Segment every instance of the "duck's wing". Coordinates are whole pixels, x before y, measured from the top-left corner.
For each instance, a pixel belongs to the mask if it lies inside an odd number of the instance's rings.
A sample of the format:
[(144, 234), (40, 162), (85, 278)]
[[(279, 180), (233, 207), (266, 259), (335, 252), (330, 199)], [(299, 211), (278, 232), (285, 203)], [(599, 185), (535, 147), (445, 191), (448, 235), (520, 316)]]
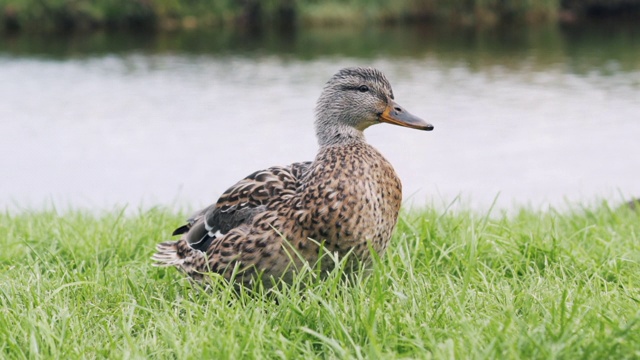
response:
[(267, 169), (254, 172), (234, 185), (224, 192), (217, 202), (196, 213), (188, 219), (186, 224), (176, 229), (172, 235), (180, 235), (184, 234), (184, 238), (191, 247), (198, 250), (206, 251), (213, 240), (225, 234), (230, 230), (241, 225), (250, 223), (255, 215), (264, 210), (266, 204), (271, 201), (294, 193), (300, 180), (310, 166), (312, 162), (300, 162), (287, 166), (275, 166)]

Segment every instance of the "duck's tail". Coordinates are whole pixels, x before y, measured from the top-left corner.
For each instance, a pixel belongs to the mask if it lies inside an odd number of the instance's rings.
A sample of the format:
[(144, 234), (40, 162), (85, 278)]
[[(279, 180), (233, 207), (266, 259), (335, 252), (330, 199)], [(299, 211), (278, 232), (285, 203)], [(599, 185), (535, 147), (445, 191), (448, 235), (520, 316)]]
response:
[(157, 252), (150, 258), (156, 262), (152, 266), (162, 267), (173, 266), (184, 272), (196, 280), (200, 280), (202, 277), (202, 273), (206, 267), (206, 254), (189, 246), (186, 240), (181, 239), (177, 241), (169, 241), (158, 244), (156, 248)]

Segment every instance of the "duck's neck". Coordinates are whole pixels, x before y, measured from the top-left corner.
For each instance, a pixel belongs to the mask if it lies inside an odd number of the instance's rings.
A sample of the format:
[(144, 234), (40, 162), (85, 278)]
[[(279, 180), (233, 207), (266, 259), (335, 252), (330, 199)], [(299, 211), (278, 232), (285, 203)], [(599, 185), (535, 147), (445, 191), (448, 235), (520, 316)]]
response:
[(356, 143), (365, 143), (366, 140), (362, 131), (350, 126), (344, 124), (340, 121), (336, 121), (332, 119), (322, 118), (317, 118), (315, 123), (316, 127), (316, 134), (318, 141), (320, 147), (346, 145)]

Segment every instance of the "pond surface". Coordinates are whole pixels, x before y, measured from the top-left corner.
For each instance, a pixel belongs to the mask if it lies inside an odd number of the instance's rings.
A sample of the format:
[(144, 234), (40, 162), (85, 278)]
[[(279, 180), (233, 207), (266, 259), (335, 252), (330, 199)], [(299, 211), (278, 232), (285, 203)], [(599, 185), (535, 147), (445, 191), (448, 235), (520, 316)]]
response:
[(459, 196), (467, 206), (487, 210), (496, 198), (498, 208), (511, 209), (514, 205), (563, 206), (567, 201), (587, 203), (604, 197), (615, 203), (640, 194), (640, 44), (638, 27), (601, 25), (581, 28), (530, 28), (456, 31), (431, 27), (299, 31), (289, 36), (281, 33), (245, 34), (196, 32), (160, 35), (102, 34), (66, 37), (0, 37), (0, 208), (18, 209), (48, 207), (106, 209), (125, 204), (133, 208), (163, 205), (196, 209), (213, 201), (231, 184), (259, 168), (312, 159), (317, 149), (313, 127), (313, 108), (323, 85), (333, 73), (345, 66), (374, 66), (383, 70), (391, 81), (398, 103), (436, 125), (431, 133), (386, 125), (373, 126), (364, 134), (392, 162), (403, 181), (406, 204), (444, 206)]

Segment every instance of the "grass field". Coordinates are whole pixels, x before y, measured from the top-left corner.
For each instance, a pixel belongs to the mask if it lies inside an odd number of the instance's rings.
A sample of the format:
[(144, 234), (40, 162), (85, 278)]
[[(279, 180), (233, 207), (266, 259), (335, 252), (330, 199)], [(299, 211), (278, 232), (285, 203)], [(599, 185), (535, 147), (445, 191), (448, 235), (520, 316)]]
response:
[(511, 358), (568, 359), (640, 358), (640, 214), (627, 209), (613, 209), (605, 203), (585, 208), (576, 206), (571, 210), (542, 212), (524, 209), (513, 215), (486, 215), (469, 212), (413, 211), (403, 214), (388, 253), (368, 276), (360, 276), (347, 285), (335, 270), (325, 282), (316, 281), (313, 270), (298, 277), (300, 282), (271, 294), (242, 292), (238, 295), (225, 283), (214, 278), (208, 292), (192, 285), (172, 269), (157, 269), (149, 261), (157, 241), (169, 238), (170, 231), (182, 222), (184, 215), (157, 209), (124, 216), (120, 211), (94, 215), (74, 211), (59, 215), (53, 211), (3, 213), (0, 217), (0, 358), (115, 358), (223, 359), (228, 358), (362, 358), (507, 359)]

